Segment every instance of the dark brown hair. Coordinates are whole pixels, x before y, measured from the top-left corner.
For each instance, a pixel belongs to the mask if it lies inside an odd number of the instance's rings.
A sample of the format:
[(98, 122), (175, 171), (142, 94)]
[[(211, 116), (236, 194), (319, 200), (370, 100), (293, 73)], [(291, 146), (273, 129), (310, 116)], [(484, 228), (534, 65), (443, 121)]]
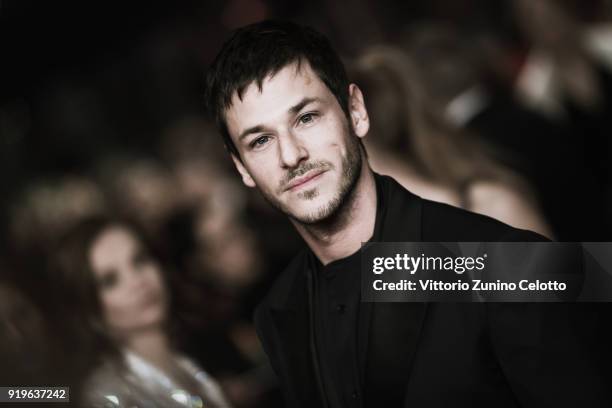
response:
[(243, 91), (252, 83), (256, 83), (260, 90), (263, 82), (269, 76), (275, 74), (288, 65), (307, 63), (336, 98), (348, 118), (348, 80), (344, 65), (326, 37), (313, 29), (289, 22), (268, 20), (243, 27), (234, 32), (233, 36), (225, 43), (207, 73), (205, 95), (207, 110), (214, 118), (220, 130), (227, 149), (239, 158), (239, 154), (229, 135), (225, 119), (225, 112), (231, 105), (231, 100), (235, 92), (241, 99)]
[(82, 352), (89, 352), (98, 357), (90, 364), (97, 364), (109, 357), (118, 359), (120, 355), (119, 348), (114, 340), (108, 335), (103, 318), (103, 311), (98, 288), (94, 272), (91, 267), (90, 254), (92, 247), (103, 231), (113, 227), (125, 228), (134, 234), (147, 250), (151, 249), (137, 227), (127, 221), (101, 216), (83, 220), (70, 230), (61, 238), (55, 251), (52, 266), (52, 279), (58, 291), (62, 294), (61, 298), (67, 319), (70, 319), (74, 330), (75, 341), (79, 342), (78, 347), (83, 349)]

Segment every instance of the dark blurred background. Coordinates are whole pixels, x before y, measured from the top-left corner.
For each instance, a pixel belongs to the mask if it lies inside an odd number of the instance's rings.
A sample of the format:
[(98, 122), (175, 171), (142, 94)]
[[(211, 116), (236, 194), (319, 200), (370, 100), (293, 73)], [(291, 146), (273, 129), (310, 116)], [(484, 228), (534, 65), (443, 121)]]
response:
[[(30, 384), (34, 380), (72, 385), (75, 395), (93, 364), (78, 353), (77, 334), (62, 304), (64, 296), (50, 267), (59, 238), (85, 218), (105, 213), (133, 221), (172, 272), (172, 316), (181, 326), (179, 348), (215, 377), (235, 406), (276, 406), (280, 401), (273, 374), (269, 371), (251, 325), (252, 310), (278, 273), (302, 245), (287, 220), (241, 184), (215, 130), (204, 113), (202, 95), (205, 70), (233, 29), (266, 18), (286, 19), (309, 25), (325, 33), (345, 60), (351, 77), (362, 80), (371, 115), (404, 101), (424, 105), (440, 121), (424, 129), (400, 124), (408, 111), (396, 113), (397, 128), (374, 124), (373, 159), (398, 165), (376, 169), (396, 176), (418, 194), (499, 218), (505, 221), (565, 241), (610, 241), (610, 138), (612, 123), (612, 1), (533, 0), (312, 1), (248, 0), (221, 1), (87, 2), (0, 0), (0, 243), (0, 288), (10, 293), (0, 298), (0, 324), (5, 333), (0, 355), (10, 355), (13, 367), (1, 366), (0, 385)], [(400, 52), (410, 63), (393, 63), (399, 77), (384, 77), (391, 86), (405, 72), (419, 88), (408, 96), (391, 95), (376, 68)], [(416, 139), (427, 145), (441, 131), (441, 150), (451, 158), (431, 168)], [(461, 180), (448, 179), (438, 173), (481, 159), (483, 164)], [(404, 159), (398, 146), (408, 145)]]

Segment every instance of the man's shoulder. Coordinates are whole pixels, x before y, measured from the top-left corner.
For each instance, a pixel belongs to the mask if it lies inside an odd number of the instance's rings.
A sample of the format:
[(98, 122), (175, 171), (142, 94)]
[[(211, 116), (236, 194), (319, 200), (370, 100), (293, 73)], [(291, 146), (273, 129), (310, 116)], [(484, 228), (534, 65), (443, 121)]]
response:
[(531, 231), (518, 229), (493, 218), (449, 205), (420, 198), (422, 204), (421, 221), (421, 228), (423, 241), (499, 241), (528, 241), (543, 241), (547, 239)]
[[(391, 177), (377, 175), (377, 180), (387, 198), (386, 204), (389, 210), (387, 216), (391, 218), (384, 223), (387, 234), (383, 233), (382, 241), (387, 241), (385, 235), (390, 235), (395, 239), (404, 235), (409, 236), (411, 240), (419, 240), (425, 242), (454, 242), (461, 241), (465, 242), (540, 241), (546, 239), (534, 232), (517, 229), (490, 217), (472, 212), (446, 204), (425, 199), (414, 194), (402, 186)], [(406, 234), (398, 229), (413, 230), (413, 234)]]

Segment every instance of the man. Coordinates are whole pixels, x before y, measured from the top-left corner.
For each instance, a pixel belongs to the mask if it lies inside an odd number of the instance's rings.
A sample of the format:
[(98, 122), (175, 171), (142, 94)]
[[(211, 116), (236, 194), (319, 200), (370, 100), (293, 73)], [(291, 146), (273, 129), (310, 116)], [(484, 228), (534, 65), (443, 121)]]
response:
[(514, 229), (492, 219), (419, 198), (399, 186), (393, 179), (374, 174), (368, 165), (366, 153), (359, 140), (368, 134), (369, 120), (364, 98), (358, 86), (348, 82), (342, 63), (325, 38), (317, 32), (291, 23), (262, 22), (239, 29), (220, 51), (207, 76), (207, 102), (210, 113), (215, 116), (230, 154), (246, 186), (258, 189), (272, 205), (287, 215), (308, 246), (292, 261), (255, 312), (255, 324), (265, 350), (279, 378), (289, 407), (343, 407), (348, 406), (393, 407), (455, 406), (484, 407), (595, 405), (605, 397), (600, 377), (592, 372), (589, 356), (566, 320), (568, 305), (404, 303), (360, 303), (360, 247), (362, 242), (463, 241), (535, 241), (543, 239), (534, 233)]

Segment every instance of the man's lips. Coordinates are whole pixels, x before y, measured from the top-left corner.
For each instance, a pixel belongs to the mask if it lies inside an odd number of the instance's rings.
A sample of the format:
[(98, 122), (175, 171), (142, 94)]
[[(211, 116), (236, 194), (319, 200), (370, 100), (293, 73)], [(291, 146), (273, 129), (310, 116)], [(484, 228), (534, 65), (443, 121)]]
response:
[(291, 181), (289, 185), (288, 186), (287, 184), (286, 191), (293, 190), (307, 183), (321, 175), (326, 171), (324, 170), (312, 170), (304, 175)]

